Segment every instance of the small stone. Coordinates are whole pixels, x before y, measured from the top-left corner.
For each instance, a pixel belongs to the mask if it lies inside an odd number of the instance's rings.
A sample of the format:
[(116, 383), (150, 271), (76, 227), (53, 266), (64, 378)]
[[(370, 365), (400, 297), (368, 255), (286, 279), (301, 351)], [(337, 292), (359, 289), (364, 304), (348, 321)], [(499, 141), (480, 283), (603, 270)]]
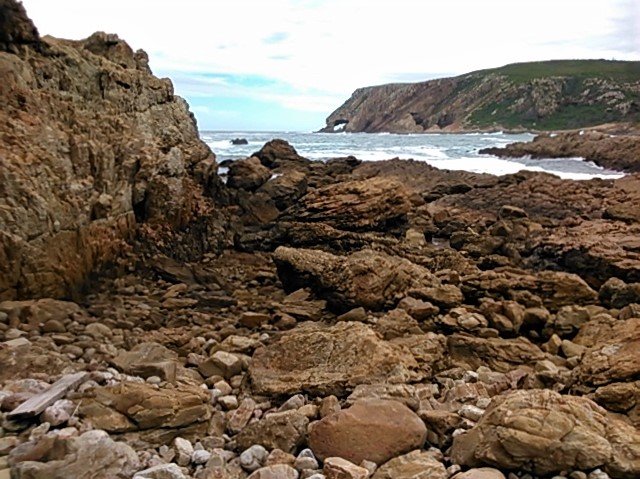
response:
[(230, 433), (235, 434), (239, 433), (248, 423), (252, 416), (256, 408), (256, 404), (254, 400), (250, 398), (246, 398), (240, 403), (239, 407), (228, 414), (227, 425), (227, 429)]
[(346, 460), (338, 457), (330, 457), (325, 459), (324, 463), (323, 472), (327, 479), (366, 479), (369, 475), (369, 471)]
[(337, 321), (348, 321), (361, 322), (366, 321), (367, 317), (366, 310), (362, 307), (357, 307), (337, 317)]
[(206, 464), (210, 459), (212, 455), (211, 452), (204, 450), (194, 450), (194, 451), (191, 457), (191, 461), (193, 464), (200, 465)]
[(595, 469), (595, 470), (590, 473), (589, 472), (588, 479), (610, 479), (610, 476), (606, 473), (599, 469)]
[(186, 479), (186, 477), (178, 465), (173, 463), (168, 464), (163, 464), (152, 467), (136, 473), (132, 479)]
[(294, 465), (296, 458), (293, 454), (288, 453), (278, 448), (274, 448), (269, 454), (264, 465), (266, 466), (270, 465), (279, 464), (286, 464), (292, 466)]
[(259, 469), (252, 473), (247, 479), (298, 479), (299, 473), (292, 467), (288, 465), (282, 464), (276, 464)]
[(5, 456), (21, 442), (17, 436), (6, 436), (1, 438), (0, 439), (0, 456)]
[(223, 395), (230, 395), (232, 392), (232, 388), (226, 381), (222, 380), (220, 381), (215, 382), (214, 387), (220, 391), (222, 396)]
[(218, 403), (222, 405), (225, 410), (229, 410), (236, 409), (238, 406), (238, 400), (236, 396), (234, 395), (230, 395), (226, 396), (222, 396), (218, 398)]
[(71, 400), (57, 400), (53, 405), (46, 408), (41, 417), (42, 421), (50, 423), (54, 427), (64, 424), (68, 421), (75, 410), (76, 406)]
[(42, 332), (47, 333), (63, 333), (67, 331), (62, 321), (56, 319), (52, 319), (42, 324)]
[(210, 358), (200, 364), (198, 367), (199, 372), (206, 378), (216, 375), (220, 375), (226, 379), (229, 379), (242, 371), (242, 360), (237, 355), (223, 351), (216, 351)]
[(463, 417), (471, 420), (475, 422), (479, 421), (485, 411), (477, 406), (469, 405), (464, 405), (458, 410), (458, 414)]
[(360, 466), (368, 470), (369, 472), (370, 477), (374, 474), (378, 467), (376, 463), (372, 461), (364, 460), (360, 463)]
[(498, 470), (494, 468), (488, 467), (483, 467), (479, 468), (473, 468), (461, 473), (456, 474), (452, 479), (505, 479), (504, 474)]
[(299, 471), (306, 470), (314, 470), (319, 468), (319, 464), (313, 453), (310, 449), (305, 449), (300, 452), (294, 463), (294, 467)]
[(317, 418), (319, 409), (315, 404), (307, 404), (298, 409), (299, 413), (310, 419), (313, 419)]
[(176, 463), (180, 466), (187, 466), (191, 461), (191, 457), (194, 452), (191, 442), (183, 438), (178, 437), (174, 440), (173, 445), (176, 452)]
[(322, 399), (320, 406), (320, 417), (323, 418), (330, 415), (341, 411), (341, 407), (338, 400), (336, 396), (332, 395)]
[(280, 412), (285, 411), (297, 409), (305, 405), (305, 399), (303, 395), (297, 394), (288, 399), (279, 409)]
[(240, 318), (239, 323), (244, 326), (250, 328), (256, 328), (270, 321), (270, 315), (264, 313), (248, 312), (244, 312)]
[(250, 472), (256, 471), (263, 466), (269, 454), (263, 446), (259, 445), (254, 445), (244, 451), (240, 455), (240, 463), (243, 468), (244, 469)]
[(149, 376), (146, 380), (147, 383), (152, 384), (159, 384), (163, 381), (162, 380), (159, 376)]
[(588, 477), (586, 473), (581, 471), (574, 471), (569, 474), (569, 479), (587, 479)]

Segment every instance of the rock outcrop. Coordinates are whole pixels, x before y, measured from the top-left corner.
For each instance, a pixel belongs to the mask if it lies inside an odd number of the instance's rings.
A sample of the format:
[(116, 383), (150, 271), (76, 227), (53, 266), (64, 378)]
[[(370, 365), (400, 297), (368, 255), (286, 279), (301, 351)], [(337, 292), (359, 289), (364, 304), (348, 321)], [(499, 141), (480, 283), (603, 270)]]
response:
[(117, 36), (99, 32), (82, 41), (69, 41), (40, 36), (18, 2), (6, 0), (1, 5), (3, 26), (0, 41), (0, 153), (3, 163), (0, 173), (0, 298), (35, 297), (73, 297), (83, 288), (90, 273), (114, 261), (128, 250), (127, 242), (135, 236), (137, 224), (144, 223), (167, 229), (184, 227), (196, 219), (196, 215), (214, 208), (204, 197), (206, 189), (217, 186), (215, 157), (199, 138), (195, 122), (184, 100), (174, 94), (171, 81), (152, 76), (145, 51), (135, 52)]

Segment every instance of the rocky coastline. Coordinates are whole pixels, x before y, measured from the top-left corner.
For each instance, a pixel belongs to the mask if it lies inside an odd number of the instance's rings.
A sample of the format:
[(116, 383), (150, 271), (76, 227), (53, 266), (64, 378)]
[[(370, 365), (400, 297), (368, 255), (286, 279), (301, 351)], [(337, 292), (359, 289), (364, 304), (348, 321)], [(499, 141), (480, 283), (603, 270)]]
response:
[(19, 2), (0, 0), (0, 315), (0, 479), (276, 479), (537, 479), (630, 479), (640, 477), (640, 175), (632, 172), (619, 180), (570, 181), (537, 171), (500, 176), (441, 170), (420, 162), (395, 160), (364, 163), (351, 156), (318, 163), (305, 158), (283, 140), (273, 139), (250, 157), (229, 164), (227, 184), (218, 179), (215, 155), (200, 139), (186, 102), (175, 95), (170, 81), (152, 76), (143, 51), (135, 52), (117, 36), (99, 33), (79, 42), (40, 36)]

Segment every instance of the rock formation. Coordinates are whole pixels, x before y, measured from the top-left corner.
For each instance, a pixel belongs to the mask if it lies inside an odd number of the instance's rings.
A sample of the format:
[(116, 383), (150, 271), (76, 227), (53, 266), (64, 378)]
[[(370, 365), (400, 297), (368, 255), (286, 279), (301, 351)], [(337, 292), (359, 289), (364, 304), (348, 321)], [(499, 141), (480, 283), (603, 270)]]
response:
[(514, 64), (494, 69), (478, 71), (455, 77), (432, 80), (418, 83), (391, 84), (361, 88), (355, 91), (350, 98), (327, 118), (324, 131), (415, 133), (443, 131), (510, 130), (553, 130), (578, 128), (614, 122), (634, 122), (638, 120), (639, 108), (638, 86), (640, 81), (640, 63), (597, 60), (568, 60)]

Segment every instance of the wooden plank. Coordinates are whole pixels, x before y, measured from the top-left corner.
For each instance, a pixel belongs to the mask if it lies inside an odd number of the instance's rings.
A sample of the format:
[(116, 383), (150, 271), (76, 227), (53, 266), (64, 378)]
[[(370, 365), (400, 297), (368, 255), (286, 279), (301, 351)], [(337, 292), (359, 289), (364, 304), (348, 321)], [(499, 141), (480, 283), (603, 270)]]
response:
[(85, 372), (79, 372), (66, 375), (56, 382), (47, 390), (30, 398), (17, 407), (6, 416), (10, 419), (17, 419), (33, 417), (43, 412), (46, 408), (65, 396), (69, 391), (76, 388), (89, 378), (89, 373)]

